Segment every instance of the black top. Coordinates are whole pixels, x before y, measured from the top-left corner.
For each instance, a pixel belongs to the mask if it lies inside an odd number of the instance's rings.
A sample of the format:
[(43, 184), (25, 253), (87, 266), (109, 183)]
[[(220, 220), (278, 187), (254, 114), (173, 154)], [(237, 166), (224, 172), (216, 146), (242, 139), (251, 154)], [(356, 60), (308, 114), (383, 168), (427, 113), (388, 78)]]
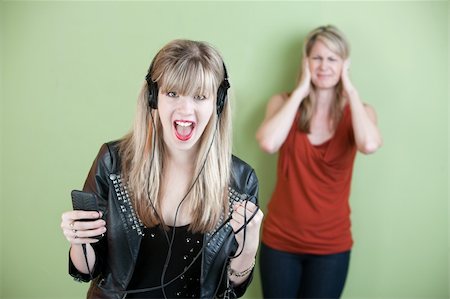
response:
[[(128, 294), (126, 298), (170, 298), (200, 298), (201, 249), (203, 244), (203, 234), (199, 233), (193, 233), (188, 230), (188, 225), (174, 228), (170, 227), (166, 234), (161, 227), (145, 228), (135, 269), (128, 288), (130, 290), (153, 287), (158, 288), (155, 290), (133, 294)], [(165, 297), (161, 287), (161, 281), (164, 265), (168, 263), (167, 269), (164, 278), (164, 285), (174, 279), (175, 281), (164, 287)], [(171, 248), (170, 260), (167, 263), (169, 244), (173, 236), (173, 242)], [(194, 263), (189, 267), (197, 255), (198, 256)], [(181, 274), (186, 270), (185, 274)]]

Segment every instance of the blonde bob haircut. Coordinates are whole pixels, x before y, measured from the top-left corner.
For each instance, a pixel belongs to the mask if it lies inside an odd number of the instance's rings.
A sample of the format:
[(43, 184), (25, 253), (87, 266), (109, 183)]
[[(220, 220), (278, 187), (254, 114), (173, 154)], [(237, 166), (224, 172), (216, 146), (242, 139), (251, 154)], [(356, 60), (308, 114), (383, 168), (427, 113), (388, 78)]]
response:
[[(122, 176), (126, 178), (131, 195), (133, 206), (139, 218), (145, 226), (150, 227), (160, 224), (168, 228), (161, 217), (161, 198), (164, 191), (162, 186), (165, 170), (165, 160), (167, 156), (167, 150), (163, 138), (162, 126), (157, 109), (150, 109), (148, 100), (149, 90), (146, 81), (139, 94), (136, 115), (133, 128), (121, 141), (119, 150), (121, 159)], [(182, 206), (187, 207), (192, 219), (189, 229), (194, 232), (205, 232), (213, 230), (220, 218), (228, 209), (228, 200), (227, 196), (231, 165), (231, 126), (230, 105), (227, 98), (222, 112), (219, 117), (214, 111), (199, 141), (200, 145), (197, 157), (192, 163), (196, 165), (191, 181), (192, 189), (187, 195)], [(216, 104), (217, 91), (225, 75), (223, 60), (219, 52), (210, 45), (204, 42), (185, 40), (174, 40), (165, 45), (156, 55), (151, 65), (148, 76), (158, 85), (160, 92), (174, 91), (182, 95), (204, 94), (212, 98)]]
[[(303, 52), (308, 58), (314, 45), (318, 41), (320, 41), (334, 53), (344, 60), (348, 58), (350, 54), (350, 46), (345, 36), (339, 29), (332, 25), (325, 26), (321, 26), (311, 31), (305, 39), (304, 43)], [(303, 100), (300, 106), (300, 112), (301, 114), (298, 125), (299, 130), (308, 133), (310, 132), (310, 123), (313, 115), (315, 100), (311, 94)], [(332, 106), (330, 127), (334, 128), (338, 123), (341, 117), (343, 108), (345, 103), (345, 100), (342, 95), (342, 83), (340, 79), (335, 88), (336, 96), (336, 100)]]

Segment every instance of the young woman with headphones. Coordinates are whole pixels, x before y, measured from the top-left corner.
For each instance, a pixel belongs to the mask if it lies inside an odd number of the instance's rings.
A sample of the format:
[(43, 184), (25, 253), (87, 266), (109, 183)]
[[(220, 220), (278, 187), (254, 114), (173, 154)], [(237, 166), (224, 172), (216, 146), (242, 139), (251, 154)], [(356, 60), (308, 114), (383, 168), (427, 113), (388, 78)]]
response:
[[(120, 140), (103, 145), (89, 172), (83, 190), (94, 193), (98, 198), (99, 212), (77, 210), (63, 213), (61, 227), (70, 244), (69, 273), (79, 281), (92, 281), (87, 298), (205, 298), (242, 296), (251, 280), (259, 239), (259, 231), (263, 215), (257, 206), (258, 181), (253, 169), (244, 162), (231, 154), (231, 118), (227, 90), (229, 86), (227, 73), (221, 55), (207, 43), (187, 40), (174, 40), (163, 47), (153, 59), (140, 94), (134, 126), (130, 133)], [(93, 237), (103, 235), (99, 240)]]

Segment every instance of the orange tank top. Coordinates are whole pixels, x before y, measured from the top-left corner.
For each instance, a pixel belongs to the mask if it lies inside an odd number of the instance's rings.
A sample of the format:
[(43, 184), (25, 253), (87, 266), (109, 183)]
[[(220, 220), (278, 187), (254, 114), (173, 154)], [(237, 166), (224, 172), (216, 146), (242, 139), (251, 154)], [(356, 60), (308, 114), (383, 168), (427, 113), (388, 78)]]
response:
[(276, 186), (268, 206), (268, 211), (263, 226), (263, 233), (262, 240), (267, 246), (279, 250), (294, 253), (329, 254), (351, 250), (352, 244), (349, 198), (353, 166), (356, 153), (356, 147), (352, 128), (350, 108), (348, 104), (344, 109), (341, 119), (332, 138), (321, 145), (316, 146), (311, 144), (306, 134), (297, 129), (298, 114), (286, 139), (279, 152)]

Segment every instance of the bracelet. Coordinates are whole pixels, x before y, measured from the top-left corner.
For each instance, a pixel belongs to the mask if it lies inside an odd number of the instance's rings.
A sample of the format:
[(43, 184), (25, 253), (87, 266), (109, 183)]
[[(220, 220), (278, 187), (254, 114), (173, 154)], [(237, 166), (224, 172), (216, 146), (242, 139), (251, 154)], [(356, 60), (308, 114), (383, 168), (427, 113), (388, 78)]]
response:
[(231, 268), (229, 264), (228, 267), (228, 272), (229, 276), (231, 276), (233, 275), (237, 277), (243, 277), (249, 274), (253, 269), (255, 265), (255, 259), (253, 259), (252, 264), (246, 269), (240, 272), (237, 272), (232, 269)]

